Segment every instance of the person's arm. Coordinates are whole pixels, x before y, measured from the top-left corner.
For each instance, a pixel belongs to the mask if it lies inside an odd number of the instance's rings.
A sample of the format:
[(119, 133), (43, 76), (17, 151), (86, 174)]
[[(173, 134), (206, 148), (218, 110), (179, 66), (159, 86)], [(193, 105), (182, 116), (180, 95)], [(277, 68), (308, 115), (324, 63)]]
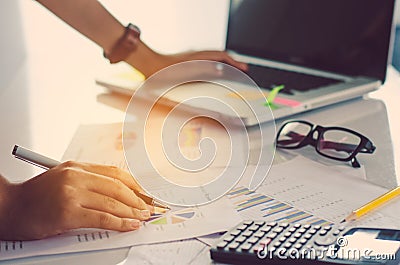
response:
[[(74, 28), (104, 49), (105, 52), (110, 51), (118, 40), (124, 33), (125, 27), (115, 18), (96, 0), (70, 0), (64, 1), (42, 0), (37, 1)], [(190, 60), (212, 60), (224, 62), (232, 65), (242, 70), (246, 70), (248, 65), (236, 61), (225, 52), (221, 51), (204, 51), (188, 52), (171, 55), (166, 55), (160, 54), (154, 51), (140, 40), (135, 50), (129, 55), (125, 61), (143, 73), (147, 77), (159, 70), (172, 64)]]
[(115, 167), (74, 162), (69, 161), (49, 170), (25, 182), (18, 184), (9, 183), (6, 179), (0, 176), (0, 240), (26, 240), (39, 239), (64, 232), (71, 229), (80, 228), (98, 228), (122, 231), (129, 231), (139, 229), (141, 221), (149, 218), (154, 207), (148, 205), (132, 191), (141, 191), (140, 187), (128, 173)]

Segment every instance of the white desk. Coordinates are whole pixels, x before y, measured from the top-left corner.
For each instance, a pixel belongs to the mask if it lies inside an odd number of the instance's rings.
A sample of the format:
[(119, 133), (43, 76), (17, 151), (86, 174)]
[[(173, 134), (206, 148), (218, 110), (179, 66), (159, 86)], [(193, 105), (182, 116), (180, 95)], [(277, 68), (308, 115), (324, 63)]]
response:
[[(14, 144), (19, 144), (59, 159), (62, 155), (79, 124), (88, 123), (122, 122), (125, 114), (119, 110), (98, 102), (97, 97), (104, 90), (94, 85), (94, 77), (106, 67), (106, 63), (101, 57), (101, 51), (92, 44), (64, 25), (38, 8), (34, 2), (20, 1), (26, 32), (28, 58), (15, 62), (16, 66), (11, 74), (4, 70), (1, 78), (8, 81), (0, 89), (0, 120), (2, 135), (0, 142), (1, 159), (0, 164), (0, 171), (11, 180), (19, 181), (32, 177), (38, 170), (11, 157), (11, 151)], [(395, 183), (393, 160), (398, 173), (400, 169), (400, 120), (397, 116), (399, 112), (400, 76), (390, 67), (387, 84), (380, 90), (370, 96), (382, 100), (386, 105), (393, 143), (394, 157), (387, 157), (389, 164), (383, 159), (378, 161), (387, 171), (374, 173), (369, 177), (376, 181), (383, 180), (384, 185), (390, 186)], [(305, 115), (315, 122), (323, 124), (336, 123), (362, 130), (373, 129), (364, 133), (373, 139), (378, 148), (375, 156), (379, 155), (380, 149), (390, 153), (390, 140), (386, 131), (380, 139), (381, 128), (375, 124), (384, 124), (385, 112), (383, 103), (370, 101), (371, 111), (373, 119), (366, 120), (362, 123), (354, 123), (355, 119), (341, 122), (339, 118), (323, 116), (318, 112), (310, 112)], [(19, 264), (62, 264), (94, 262), (98, 264), (114, 264), (122, 260), (127, 253), (127, 249), (113, 251), (97, 252), (18, 260)], [(219, 48), (221, 38), (219, 34), (216, 42), (211, 36), (212, 41), (201, 43), (202, 47)], [(190, 48), (194, 46), (188, 45), (183, 47), (168, 43), (167, 47)], [(49, 36), (57, 36), (50, 43), (45, 39)], [(345, 105), (340, 107), (354, 110), (354, 106)], [(120, 103), (120, 107), (127, 103), (121, 98)], [(224, 19), (217, 17), (215, 24)], [(364, 156), (361, 161), (372, 159)], [(145, 22), (143, 15), (139, 19)], [(150, 44), (152, 38), (148, 37)], [(151, 30), (156, 31), (156, 26)]]
[[(15, 76), (1, 99), (3, 107), (11, 102), (14, 109), (25, 108), (24, 101), (18, 101), (20, 93), (15, 93), (16, 89), (31, 89), (30, 105), (28, 109), (15, 114), (11, 109), (7, 111), (8, 115), (2, 115), (2, 124), (7, 123), (11, 114), (14, 126), (9, 128), (3, 126), (3, 131), (9, 132), (1, 140), (2, 145), (9, 145), (2, 156), (10, 161), (8, 167), (11, 172), (15, 171), (22, 175), (10, 178), (19, 181), (32, 175), (23, 173), (32, 169), (30, 166), (12, 158), (9, 153), (13, 144), (18, 143), (35, 149), (58, 158), (60, 157), (77, 127), (81, 123), (123, 121), (124, 112), (108, 106), (97, 101), (107, 102), (112, 106), (111, 101), (123, 109), (127, 102), (127, 98), (102, 94), (102, 89), (90, 84), (88, 89), (77, 99), (75, 93), (65, 93), (61, 90), (51, 92), (55, 98), (62, 98), (66, 100), (63, 104), (56, 100), (46, 102), (48, 89), (45, 84), (47, 80), (38, 76), (30, 80), (29, 85), (23, 86), (26, 75), (26, 63)], [(385, 106), (381, 100), (370, 99), (348, 102), (299, 115), (295, 118), (300, 118), (323, 124), (338, 124), (359, 130), (369, 136), (378, 148), (373, 156), (360, 156), (360, 162), (366, 166), (367, 176), (372, 180), (387, 186), (393, 186), (395, 182), (393, 159), (390, 155), (392, 151), (388, 131), (376, 125), (387, 125)], [(96, 264), (114, 264), (120, 262), (126, 256), (128, 249), (63, 255), (38, 258), (30, 258), (18, 260), (18, 264), (55, 264), (96, 261)], [(399, 124), (393, 117), (396, 113), (396, 102), (391, 102), (391, 95), (396, 95), (399, 82), (399, 75), (390, 68), (390, 77), (387, 84), (378, 92), (374, 93), (373, 96), (388, 99), (387, 108), (389, 112), (390, 127), (392, 135), (397, 135), (399, 131), (394, 129)], [(346, 115), (346, 120), (342, 120), (341, 113), (352, 113), (354, 115)], [(14, 130), (10, 128), (28, 128), (27, 130)], [(30, 123), (26, 124), (26, 114), (30, 114), (28, 119)], [(264, 124), (263, 129), (267, 130), (270, 124)], [(14, 265), (16, 261), (5, 262)], [(72, 110), (69, 103), (74, 101)], [(30, 135), (32, 142), (26, 141)], [(399, 148), (394, 148), (397, 155)], [(62, 118), (56, 120), (57, 116)], [(16, 176), (12, 174), (7, 176)]]

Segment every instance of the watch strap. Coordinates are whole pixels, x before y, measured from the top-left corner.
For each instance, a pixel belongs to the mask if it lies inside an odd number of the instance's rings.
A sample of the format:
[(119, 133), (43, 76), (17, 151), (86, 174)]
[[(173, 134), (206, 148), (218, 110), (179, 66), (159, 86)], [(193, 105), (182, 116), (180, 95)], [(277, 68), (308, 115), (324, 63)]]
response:
[(135, 50), (140, 39), (140, 29), (136, 26), (130, 23), (125, 27), (124, 35), (120, 38), (118, 40), (109, 52), (104, 51), (104, 57), (108, 59), (111, 63), (117, 63), (124, 60), (125, 59), (129, 56), (129, 54)]

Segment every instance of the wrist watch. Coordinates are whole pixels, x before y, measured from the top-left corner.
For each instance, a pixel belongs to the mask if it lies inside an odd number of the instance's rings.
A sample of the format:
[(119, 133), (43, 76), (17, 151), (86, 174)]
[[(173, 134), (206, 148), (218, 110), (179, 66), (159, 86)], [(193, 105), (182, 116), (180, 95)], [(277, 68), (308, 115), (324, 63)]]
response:
[(121, 36), (109, 52), (104, 51), (103, 55), (113, 64), (122, 61), (128, 57), (130, 53), (135, 50), (140, 39), (140, 28), (130, 23), (125, 27), (125, 31), (122, 37)]

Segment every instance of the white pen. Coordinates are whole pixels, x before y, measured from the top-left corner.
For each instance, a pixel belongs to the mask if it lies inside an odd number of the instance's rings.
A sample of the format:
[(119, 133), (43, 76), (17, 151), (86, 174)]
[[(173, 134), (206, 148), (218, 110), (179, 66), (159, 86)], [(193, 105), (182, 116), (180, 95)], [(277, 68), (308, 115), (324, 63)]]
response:
[(12, 154), (17, 158), (29, 163), (47, 170), (48, 169), (55, 167), (60, 164), (60, 162), (42, 155), (34, 152), (25, 148), (15, 145), (13, 149)]
[[(17, 145), (15, 145), (13, 149), (12, 154), (17, 158), (24, 161), (29, 163), (47, 170), (57, 166), (58, 165), (62, 163), (58, 161), (47, 157)], [(158, 208), (170, 209), (170, 207), (161, 203), (157, 201), (153, 198), (143, 193), (134, 191), (136, 195), (143, 199), (145, 203), (155, 206), (160, 207)]]

